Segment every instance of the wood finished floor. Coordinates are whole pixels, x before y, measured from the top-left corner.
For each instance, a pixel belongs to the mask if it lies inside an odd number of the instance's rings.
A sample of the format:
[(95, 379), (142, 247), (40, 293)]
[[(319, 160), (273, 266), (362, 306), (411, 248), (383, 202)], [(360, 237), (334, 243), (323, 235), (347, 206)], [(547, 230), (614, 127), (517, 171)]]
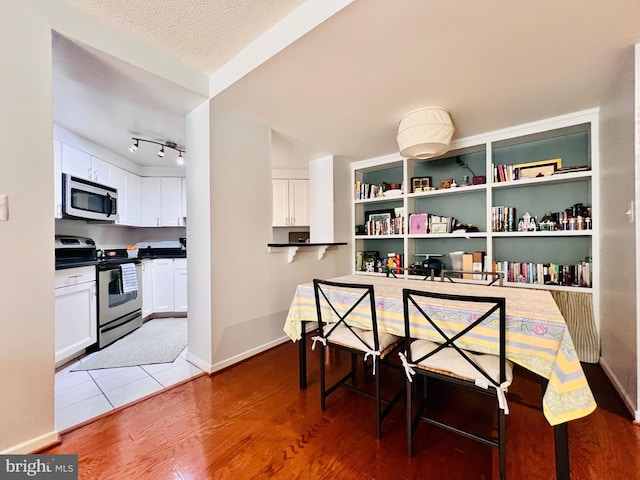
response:
[[(287, 343), (213, 376), (203, 376), (62, 435), (62, 444), (40, 453), (79, 454), (79, 479), (192, 480), (215, 479), (425, 479), (468, 480), (497, 478), (497, 451), (423, 423), (417, 429), (414, 457), (407, 457), (403, 405), (396, 406), (383, 425), (383, 439), (376, 440), (373, 418), (373, 402), (342, 388), (328, 399), (326, 413), (319, 409), (318, 352), (309, 352), (309, 387), (302, 392), (297, 385), (297, 345)], [(572, 480), (640, 480), (640, 427), (635, 426), (598, 366), (584, 364), (585, 369), (599, 406), (593, 414), (570, 423), (570, 467)], [(538, 379), (519, 368), (508, 397), (511, 412), (507, 418), (507, 478), (516, 480), (555, 479), (553, 432), (540, 411), (540, 388)], [(327, 360), (332, 371), (348, 366), (347, 357), (332, 354)], [(385, 387), (389, 390), (402, 380), (400, 371), (388, 371)], [(473, 415), (482, 405), (459, 396), (467, 411)]]

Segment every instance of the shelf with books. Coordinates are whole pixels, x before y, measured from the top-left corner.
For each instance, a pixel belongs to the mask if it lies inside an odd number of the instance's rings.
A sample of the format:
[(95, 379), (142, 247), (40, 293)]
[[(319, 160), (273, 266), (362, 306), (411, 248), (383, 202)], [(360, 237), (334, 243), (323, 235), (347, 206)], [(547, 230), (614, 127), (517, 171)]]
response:
[(589, 258), (574, 264), (540, 263), (526, 262), (496, 261), (492, 262), (492, 270), (505, 273), (505, 280), (510, 284), (518, 284), (535, 285), (541, 287), (545, 286), (587, 288), (591, 288), (592, 282), (592, 264)]
[[(379, 250), (381, 255), (401, 251), (409, 264), (417, 252), (431, 252), (442, 256), (444, 264), (449, 267), (449, 252), (485, 251), (487, 262), (502, 261), (541, 263), (553, 262), (564, 265), (577, 264), (598, 251), (598, 211), (591, 208), (598, 206), (598, 187), (594, 179), (598, 176), (597, 113), (595, 109), (531, 123), (455, 141), (450, 151), (439, 159), (400, 159), (398, 154), (352, 163), (354, 181), (380, 185), (386, 182), (402, 185), (402, 193), (392, 198), (385, 197), (353, 201), (355, 225), (363, 225), (370, 211), (391, 210), (404, 218), (404, 231), (394, 237), (355, 235), (354, 250)], [(413, 214), (433, 215), (449, 219), (445, 233), (433, 233), (429, 227), (418, 232), (410, 227)], [(587, 291), (597, 292), (598, 257), (592, 263), (595, 287), (523, 284), (533, 288)], [(499, 207), (513, 208), (512, 225), (494, 227), (493, 210)], [(494, 178), (494, 165), (504, 165), (511, 173), (510, 180), (499, 182)], [(518, 231), (519, 223), (526, 213), (532, 221), (528, 225), (536, 230)], [(453, 222), (469, 226), (467, 231), (453, 231)], [(462, 187), (443, 188), (451, 180)]]
[(578, 182), (586, 179), (590, 180), (592, 176), (591, 170), (574, 173), (554, 174), (554, 175), (539, 177), (500, 182), (492, 182), (492, 189), (512, 188), (523, 187), (548, 183), (567, 183)]

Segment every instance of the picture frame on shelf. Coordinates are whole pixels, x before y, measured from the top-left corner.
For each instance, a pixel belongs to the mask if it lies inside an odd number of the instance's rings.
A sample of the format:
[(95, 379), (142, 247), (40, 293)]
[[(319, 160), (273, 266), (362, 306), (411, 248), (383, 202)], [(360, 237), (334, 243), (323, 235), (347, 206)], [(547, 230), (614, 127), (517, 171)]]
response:
[(374, 210), (365, 212), (365, 223), (371, 220), (376, 220), (385, 218), (390, 219), (395, 217), (395, 209), (388, 209)]
[(447, 189), (451, 188), (451, 186), (454, 180), (453, 178), (446, 178), (448, 179), (443, 179), (440, 183), (439, 189)]
[(542, 176), (549, 176), (554, 174), (558, 169), (562, 168), (562, 161), (560, 157), (555, 159), (545, 160), (514, 165), (514, 169), (517, 169), (518, 173), (518, 179), (529, 178), (534, 178)]
[(431, 225), (431, 229), (430, 233), (437, 234), (444, 234), (449, 233), (448, 229), (449, 227), (449, 223), (447, 222), (432, 222)]
[(417, 193), (427, 191), (431, 189), (432, 178), (429, 176), (426, 177), (412, 177), (411, 180), (412, 189), (412, 193)]
[(414, 213), (409, 216), (409, 234), (426, 234), (428, 226), (428, 213)]

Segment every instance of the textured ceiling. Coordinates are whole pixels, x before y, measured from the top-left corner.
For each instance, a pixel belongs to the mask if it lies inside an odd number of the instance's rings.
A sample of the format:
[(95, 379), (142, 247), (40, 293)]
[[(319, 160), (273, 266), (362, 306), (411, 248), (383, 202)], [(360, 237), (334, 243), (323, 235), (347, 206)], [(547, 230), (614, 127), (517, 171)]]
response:
[[(403, 113), (418, 107), (436, 105), (450, 109), (456, 129), (456, 139), (601, 105), (622, 72), (634, 63), (634, 45), (640, 41), (640, 0), (564, 0), (560, 1), (518, 0), (356, 0), (240, 79), (215, 98), (218, 103), (258, 119), (283, 136), (309, 146), (313, 151), (359, 159), (397, 152), (395, 137), (398, 122)], [(105, 23), (183, 62), (212, 73), (302, 1), (237, 1), (65, 0)], [(131, 95), (123, 81), (106, 82), (92, 91), (100, 91), (104, 101), (82, 113), (87, 118), (102, 118), (95, 126), (82, 124), (88, 138), (118, 153), (124, 140), (106, 139), (103, 126), (126, 124), (128, 129), (119, 136), (126, 139), (135, 128), (164, 136), (167, 130), (184, 136), (180, 111), (188, 111), (189, 102), (181, 102), (177, 110), (159, 81), (148, 81), (157, 105), (143, 116), (142, 95)], [(91, 103), (91, 86), (86, 86), (86, 95), (75, 99), (78, 110)], [(136, 68), (95, 57), (100, 63), (122, 71)], [(129, 100), (128, 110), (111, 114), (112, 106)], [(74, 79), (78, 94), (83, 82)], [(97, 81), (86, 71), (87, 82)], [(121, 75), (103, 77), (121, 80)]]
[(67, 0), (68, 4), (100, 20), (105, 24), (117, 30), (131, 34), (142, 42), (207, 74), (211, 74), (276, 23), (304, 2), (303, 0), (174, 0)]

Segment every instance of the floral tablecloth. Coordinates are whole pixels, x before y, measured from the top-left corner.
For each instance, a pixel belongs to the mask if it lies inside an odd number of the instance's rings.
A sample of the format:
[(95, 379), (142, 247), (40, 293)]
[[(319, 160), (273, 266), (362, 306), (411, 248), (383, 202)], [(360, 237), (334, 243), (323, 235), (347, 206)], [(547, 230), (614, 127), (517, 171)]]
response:
[[(348, 275), (330, 280), (348, 283), (370, 284), (374, 286), (379, 331), (387, 332), (400, 336), (404, 335), (402, 288), (457, 294), (505, 297), (507, 319), (506, 351), (509, 360), (549, 380), (543, 399), (543, 413), (552, 426), (588, 415), (597, 407), (583, 371), (566, 324), (549, 291), (520, 288), (501, 287), (432, 281), (409, 280), (382, 277)], [(317, 321), (312, 282), (297, 287), (284, 327), (285, 333), (294, 341), (301, 339), (301, 321)], [(435, 311), (463, 327), (475, 313), (467, 307), (462, 308), (450, 302), (434, 300), (429, 304), (430, 314)], [(483, 336), (465, 338), (473, 350), (497, 354), (497, 330), (488, 326)], [(426, 320), (416, 317), (412, 322), (412, 336), (437, 341), (438, 335), (427, 327)]]

